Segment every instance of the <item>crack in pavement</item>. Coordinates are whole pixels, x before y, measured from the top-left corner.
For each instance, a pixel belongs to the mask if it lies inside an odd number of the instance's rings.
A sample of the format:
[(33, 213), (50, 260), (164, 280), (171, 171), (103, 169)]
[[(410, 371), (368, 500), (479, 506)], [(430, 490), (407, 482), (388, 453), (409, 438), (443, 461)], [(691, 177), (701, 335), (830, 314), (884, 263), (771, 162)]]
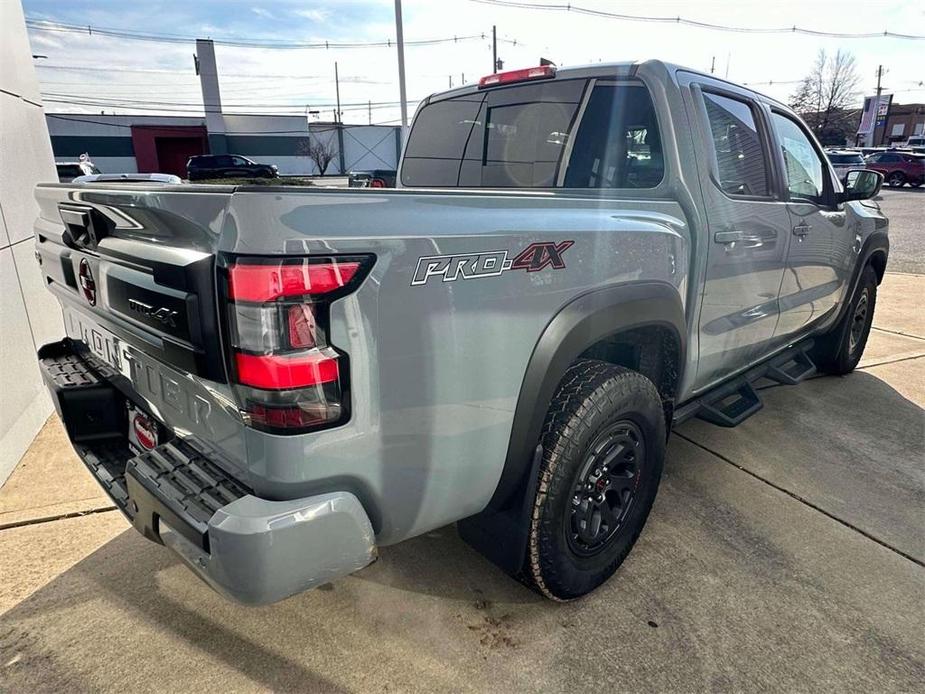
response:
[(118, 510), (116, 506), (112, 505), (110, 506), (100, 507), (86, 510), (70, 512), (57, 515), (24, 520), (11, 522), (6, 524), (0, 524), (0, 531), (18, 528), (37, 524), (41, 524), (61, 520), (86, 516)]
[(876, 326), (872, 326), (872, 329), (877, 331), (896, 335), (906, 337), (917, 340), (925, 341), (925, 337), (916, 334), (903, 332), (901, 331), (882, 328)]
[(884, 365), (898, 363), (911, 360), (919, 359), (925, 357), (925, 353), (914, 354), (891, 359), (887, 359), (883, 361), (871, 363), (856, 367), (857, 370), (862, 370)]
[(822, 514), (832, 520), (874, 542), (884, 548), (908, 560), (921, 567), (925, 568), (925, 562), (891, 545), (853, 524), (827, 511), (819, 506), (795, 493), (765, 478), (737, 463), (720, 453), (719, 453), (685, 435), (673, 430), (673, 434), (717, 458), (776, 490), (783, 493), (802, 504)]

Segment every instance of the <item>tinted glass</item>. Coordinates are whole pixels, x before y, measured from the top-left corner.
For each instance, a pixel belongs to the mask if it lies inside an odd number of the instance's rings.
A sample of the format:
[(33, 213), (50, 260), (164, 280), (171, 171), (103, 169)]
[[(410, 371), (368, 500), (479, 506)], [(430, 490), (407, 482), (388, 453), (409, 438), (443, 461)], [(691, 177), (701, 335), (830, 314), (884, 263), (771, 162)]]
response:
[(772, 119), (783, 153), (788, 189), (792, 196), (815, 200), (822, 197), (824, 190), (824, 168), (818, 154), (807, 136), (797, 123), (789, 118), (777, 113), (772, 113)]
[(703, 94), (713, 142), (720, 188), (726, 193), (736, 195), (766, 196), (769, 192), (765, 154), (761, 143), (752, 111), (746, 102), (708, 93)]
[(858, 155), (848, 154), (831, 154), (827, 156), (833, 164), (855, 164), (859, 163), (863, 164), (863, 158)]
[(232, 157), (225, 155), (221, 155), (219, 156), (215, 156), (211, 166), (228, 167), (233, 166), (233, 161)]
[[(641, 86), (598, 85), (588, 100), (581, 127), (573, 133), (587, 84), (587, 80), (565, 80), (520, 85), (442, 101), (422, 108), (415, 122), (403, 162), (402, 181), (404, 185), (447, 187), (507, 187), (532, 188), (562, 185), (569, 187), (652, 187), (661, 180), (663, 167), (660, 141), (654, 112), (648, 92)], [(559, 171), (571, 137), (575, 138), (566, 176)]]
[(664, 172), (664, 161), (660, 136), (654, 108), (648, 91), (643, 85), (616, 85), (600, 84), (595, 86), (589, 99), (576, 135), (563, 183), (564, 187), (585, 188), (649, 188), (657, 186), (661, 182)]
[(407, 145), (402, 168), (402, 180), (405, 185), (457, 187), (462, 156), (471, 133), (475, 127), (484, 97), (483, 93), (478, 93), (434, 103), (424, 107), (417, 116)]

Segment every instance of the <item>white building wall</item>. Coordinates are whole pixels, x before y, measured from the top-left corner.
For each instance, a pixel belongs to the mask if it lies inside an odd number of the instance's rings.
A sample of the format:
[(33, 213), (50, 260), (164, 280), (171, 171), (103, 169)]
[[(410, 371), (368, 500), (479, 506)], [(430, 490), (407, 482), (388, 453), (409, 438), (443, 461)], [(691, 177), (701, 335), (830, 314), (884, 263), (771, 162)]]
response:
[(93, 164), (103, 173), (137, 173), (137, 162), (135, 157), (110, 157), (92, 156), (92, 152), (90, 152)]
[(58, 304), (44, 288), (34, 257), (32, 227), (37, 211), (32, 189), (38, 181), (57, 181), (51, 149), (21, 6), (17, 0), (0, 1), (0, 486), (5, 481), (52, 410), (51, 403), (42, 383), (35, 357), (36, 346), (62, 337), (63, 325)]
[(343, 126), (344, 165), (347, 172), (354, 170), (388, 169), (397, 170), (398, 158), (398, 149), (397, 145), (400, 129), (392, 126)]

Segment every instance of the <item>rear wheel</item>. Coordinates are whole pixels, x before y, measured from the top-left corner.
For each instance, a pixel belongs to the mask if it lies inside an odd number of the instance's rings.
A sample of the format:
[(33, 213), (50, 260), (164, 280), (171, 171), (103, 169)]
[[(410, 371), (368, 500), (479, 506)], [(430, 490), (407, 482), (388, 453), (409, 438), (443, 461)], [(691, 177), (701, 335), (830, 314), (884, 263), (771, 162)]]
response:
[(887, 178), (887, 182), (888, 186), (893, 187), (902, 187), (906, 182), (906, 176), (902, 172), (896, 171), (898, 172), (892, 172)]
[(819, 369), (824, 372), (836, 375), (844, 375), (854, 370), (861, 358), (871, 329), (877, 294), (877, 275), (869, 264), (863, 271), (857, 288), (844, 316), (833, 331), (819, 339), (813, 349), (813, 357)]
[(653, 383), (641, 374), (602, 361), (582, 360), (569, 367), (547, 414), (542, 441), (544, 453), (530, 528), (528, 554), (524, 573), (538, 591), (555, 600), (570, 600), (588, 593), (608, 579), (625, 559), (640, 534), (654, 500), (662, 471), (666, 441), (665, 420), (661, 400)]

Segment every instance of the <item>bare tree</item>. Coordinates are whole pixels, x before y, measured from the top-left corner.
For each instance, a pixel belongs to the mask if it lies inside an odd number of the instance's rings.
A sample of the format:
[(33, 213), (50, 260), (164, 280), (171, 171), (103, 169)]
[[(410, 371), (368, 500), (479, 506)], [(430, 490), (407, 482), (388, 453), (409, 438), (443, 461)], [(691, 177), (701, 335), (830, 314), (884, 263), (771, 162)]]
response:
[(320, 175), (324, 176), (331, 162), (337, 154), (337, 150), (334, 146), (333, 141), (333, 137), (329, 137), (325, 142), (320, 138), (302, 140), (298, 146), (298, 154), (301, 156), (306, 156), (312, 160), (317, 168)]
[(839, 50), (831, 57), (824, 50), (820, 50), (810, 71), (790, 98), (790, 106), (801, 115), (820, 140), (843, 141), (851, 132), (856, 124), (857, 110), (855, 106), (860, 80), (857, 74), (855, 57), (850, 53)]

